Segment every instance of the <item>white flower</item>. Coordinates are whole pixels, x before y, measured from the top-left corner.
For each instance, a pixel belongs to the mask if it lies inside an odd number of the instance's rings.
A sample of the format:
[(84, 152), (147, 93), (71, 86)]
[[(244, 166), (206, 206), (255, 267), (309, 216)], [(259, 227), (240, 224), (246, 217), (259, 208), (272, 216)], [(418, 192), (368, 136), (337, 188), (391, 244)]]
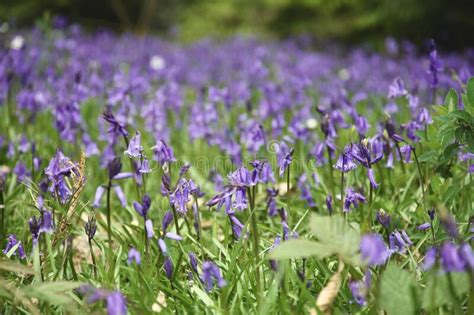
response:
[(151, 57), (149, 62), (150, 68), (157, 71), (162, 70), (165, 66), (165, 61), (162, 57), (158, 55), (155, 55)]
[(19, 50), (23, 47), (24, 43), (24, 38), (20, 35), (16, 35), (12, 40), (10, 44), (10, 48), (14, 50)]

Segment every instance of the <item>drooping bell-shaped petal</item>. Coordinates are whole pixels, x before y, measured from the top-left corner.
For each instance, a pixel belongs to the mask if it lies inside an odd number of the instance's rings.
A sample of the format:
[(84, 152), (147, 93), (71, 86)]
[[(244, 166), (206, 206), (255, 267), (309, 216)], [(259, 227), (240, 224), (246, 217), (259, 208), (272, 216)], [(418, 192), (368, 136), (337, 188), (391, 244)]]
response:
[(123, 152), (131, 158), (135, 158), (140, 157), (142, 152), (143, 152), (143, 148), (141, 145), (141, 135), (139, 131), (136, 131), (136, 134), (130, 139), (128, 148), (127, 149), (127, 150)]
[(134, 262), (138, 265), (142, 264), (141, 263), (141, 256), (139, 252), (134, 248), (131, 248), (128, 253), (128, 257), (127, 261), (128, 265), (131, 265), (133, 261)]

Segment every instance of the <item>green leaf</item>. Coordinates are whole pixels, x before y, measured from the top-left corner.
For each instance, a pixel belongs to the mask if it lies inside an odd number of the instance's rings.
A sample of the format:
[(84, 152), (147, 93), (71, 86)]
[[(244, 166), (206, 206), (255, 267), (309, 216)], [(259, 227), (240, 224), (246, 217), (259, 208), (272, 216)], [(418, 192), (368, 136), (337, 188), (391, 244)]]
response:
[(459, 149), (459, 144), (457, 143), (453, 143), (449, 145), (444, 149), (444, 150), (443, 154), (445, 159), (448, 160), (449, 160), (454, 157), (457, 153)]
[(402, 269), (393, 263), (390, 263), (382, 276), (380, 282), (380, 290), (378, 300), (380, 308), (385, 310), (390, 314), (414, 314), (416, 309), (415, 300), (415, 296), (417, 289), (414, 275), (405, 270)]
[(319, 239), (320, 243), (327, 247), (327, 250), (338, 255), (345, 261), (352, 264), (358, 264), (359, 260), (357, 255), (360, 243), (360, 233), (349, 226), (341, 216), (323, 216), (313, 215), (310, 223), (310, 227), (313, 234)]
[(301, 239), (294, 239), (283, 242), (279, 245), (270, 253), (269, 257), (272, 259), (281, 259), (302, 258), (306, 257), (315, 256), (319, 258), (323, 258), (329, 256), (334, 253), (326, 246), (317, 242)]
[(443, 202), (447, 204), (448, 204), (455, 199), (454, 198), (458, 195), (462, 188), (462, 185), (458, 184), (452, 184), (443, 195)]
[[(448, 277), (447, 273), (442, 275), (432, 275), (429, 279), (425, 289), (424, 289), (422, 297), (422, 308), (429, 310), (443, 305), (452, 303), (457, 301), (452, 301), (452, 295), (449, 288)], [(457, 296), (464, 294), (469, 290), (469, 278), (468, 274), (464, 273), (451, 273), (451, 275), (455, 291)]]
[(458, 97), (457, 92), (453, 89), (451, 88), (448, 93), (445, 99), (445, 105), (449, 113), (453, 111), (457, 108), (458, 104)]
[(449, 113), (450, 118), (451, 117), (456, 118), (461, 120), (469, 124), (473, 123), (472, 122), (472, 117), (467, 111), (461, 110), (456, 110)]
[(16, 273), (23, 274), (32, 274), (34, 273), (32, 269), (28, 267), (18, 263), (9, 260), (5, 260), (4, 259), (0, 260), (0, 269)]
[(437, 158), (438, 156), (438, 152), (434, 150), (430, 150), (425, 152), (418, 157), (419, 162), (423, 163), (424, 162), (431, 161)]
[(62, 305), (68, 307), (72, 306), (76, 304), (73, 298), (69, 295), (73, 289), (80, 287), (83, 283), (78, 282), (60, 281), (52, 281), (50, 282), (44, 282), (38, 283), (25, 287), (24, 291), (28, 296), (37, 298), (40, 300), (46, 301), (54, 305)]
[[(474, 107), (474, 77), (471, 77), (468, 81), (466, 87), (466, 91), (467, 99), (469, 103), (470, 107)], [(466, 107), (466, 104), (465, 105)]]

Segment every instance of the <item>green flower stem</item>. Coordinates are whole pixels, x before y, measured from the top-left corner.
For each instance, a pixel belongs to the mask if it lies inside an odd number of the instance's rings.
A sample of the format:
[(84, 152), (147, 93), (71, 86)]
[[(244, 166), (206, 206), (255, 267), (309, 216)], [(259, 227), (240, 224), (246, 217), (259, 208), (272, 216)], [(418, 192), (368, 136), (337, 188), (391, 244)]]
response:
[(111, 208), (110, 201), (111, 193), (112, 181), (110, 178), (107, 187), (106, 207), (107, 225), (107, 229), (108, 241), (110, 245), (112, 243), (111, 232)]
[(251, 189), (247, 188), (249, 198), (251, 222), (253, 241), (253, 246), (254, 258), (255, 268), (256, 288), (256, 292), (255, 297), (256, 295), (257, 310), (260, 304), (261, 294), (261, 289), (259, 261), (259, 237), (257, 224), (256, 213), (254, 209), (255, 204), (255, 185), (253, 189), (254, 194), (251, 193)]

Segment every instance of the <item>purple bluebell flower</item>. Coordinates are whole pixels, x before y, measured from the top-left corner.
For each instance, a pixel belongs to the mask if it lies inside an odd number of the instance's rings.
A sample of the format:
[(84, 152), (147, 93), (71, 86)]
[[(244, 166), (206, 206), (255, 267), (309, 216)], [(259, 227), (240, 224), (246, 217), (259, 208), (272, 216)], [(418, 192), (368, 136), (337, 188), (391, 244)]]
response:
[(231, 213), (232, 214), (228, 214), (228, 216), (230, 220), (233, 233), (234, 237), (236, 240), (240, 239), (244, 225), (241, 223), (235, 215)]
[(353, 297), (355, 302), (360, 305), (363, 306), (367, 304), (367, 296), (369, 292), (371, 285), (371, 277), (370, 270), (368, 270), (361, 281), (350, 281), (349, 283), (349, 287), (351, 291), (352, 297)]
[(183, 179), (180, 179), (177, 185), (175, 190), (170, 194), (170, 202), (176, 209), (179, 214), (183, 215), (187, 213), (187, 203), (191, 200), (191, 196), (190, 192), (191, 188), (188, 181), (186, 179), (182, 178)]
[(127, 203), (125, 195), (122, 190), (120, 186), (116, 185), (113, 186), (114, 191), (122, 206), (123, 207), (125, 208)]
[(438, 86), (439, 82), (438, 78), (438, 74), (442, 69), (442, 64), (438, 57), (438, 56), (435, 43), (433, 39), (430, 42), (429, 66), (429, 70), (427, 72), (430, 77), (430, 78), (429, 82), (432, 88), (436, 88)]
[(393, 252), (404, 253), (406, 250), (406, 248), (412, 245), (412, 242), (404, 230), (400, 231), (396, 230), (389, 234), (389, 240), (390, 250)]
[(148, 240), (149, 239), (153, 238), (154, 234), (153, 225), (151, 220), (149, 219), (148, 218), (145, 222), (145, 227)]
[(268, 188), (267, 191), (267, 203), (268, 215), (271, 217), (273, 217), (277, 215), (276, 202), (276, 197), (278, 196), (279, 190), (274, 188)]
[(19, 255), (17, 256), (21, 259), (25, 259), (26, 258), (26, 254), (23, 246), (21, 242), (17, 239), (16, 235), (12, 234), (9, 234), (7, 238), (7, 244), (5, 248), (3, 249), (3, 253), (6, 254), (13, 248), (18, 245), (17, 249), (13, 253), (13, 255)]
[(128, 258), (127, 261), (128, 265), (131, 265), (133, 261), (134, 262), (138, 265), (142, 264), (141, 263), (141, 256), (139, 252), (134, 248), (133, 247), (129, 250), (128, 254)]
[(176, 161), (172, 148), (168, 146), (164, 140), (160, 139), (156, 141), (156, 145), (152, 147), (152, 149), (154, 153), (154, 160), (158, 162), (162, 166), (166, 163), (170, 163)]
[(159, 238), (158, 241), (158, 245), (162, 254), (166, 256), (168, 253), (166, 244), (162, 238)]
[(459, 254), (465, 263), (465, 267), (469, 270), (472, 271), (474, 270), (474, 254), (472, 249), (469, 243), (465, 243), (461, 244), (458, 250)]
[(93, 208), (97, 208), (100, 207), (100, 202), (106, 190), (107, 189), (103, 186), (98, 186), (98, 189), (97, 187), (95, 195), (94, 200), (92, 206)]
[(51, 160), (48, 166), (45, 170), (45, 174), (47, 175), (49, 180), (51, 184), (51, 192), (54, 194), (58, 194), (62, 202), (65, 202), (68, 197), (72, 194), (65, 181), (65, 178), (70, 176), (71, 172), (75, 170), (77, 166), (59, 150), (57, 150), (56, 154)]
[(417, 227), (418, 230), (425, 230), (431, 228), (431, 223), (427, 222), (425, 223), (424, 223), (418, 226)]
[(278, 162), (279, 168), (279, 176), (282, 176), (287, 168), (289, 167), (292, 162), (292, 158), (294, 153), (294, 148), (290, 148), (281, 154)]
[(135, 158), (140, 157), (143, 151), (143, 147), (141, 145), (141, 135), (139, 131), (136, 131), (136, 134), (130, 139), (129, 144), (127, 150), (123, 152), (131, 158)]
[(28, 169), (25, 164), (21, 161), (18, 161), (13, 170), (13, 174), (15, 174), (17, 178), (18, 182), (25, 182), (31, 175), (30, 171)]
[(428, 214), (431, 221), (435, 220), (434, 219), (435, 214), (435, 210), (434, 208), (430, 210), (428, 210)]
[(145, 194), (142, 199), (142, 201), (143, 202), (139, 203), (135, 201), (133, 203), (134, 208), (137, 213), (146, 220), (148, 212), (150, 208), (151, 204), (151, 199), (149, 195), (147, 194)]
[(193, 271), (197, 273), (198, 271), (198, 262), (195, 254), (191, 252), (188, 254), (189, 260), (189, 262), (191, 267)]
[(50, 234), (53, 233), (54, 229), (54, 223), (52, 218), (52, 214), (50, 211), (46, 210), (45, 209), (42, 213), (40, 221), (40, 233), (46, 233)]
[(181, 236), (173, 232), (166, 232), (165, 235), (165, 237), (173, 240), (180, 241), (183, 239)]
[(329, 215), (332, 215), (333, 211), (333, 204), (332, 206), (333, 200), (331, 194), (328, 194), (326, 198), (326, 204)]
[(387, 230), (389, 230), (391, 219), (390, 215), (386, 213), (382, 209), (379, 211), (377, 211), (376, 216), (377, 221)]
[(33, 241), (33, 245), (36, 246), (38, 244), (38, 240), (40, 235), (40, 231), (41, 225), (40, 220), (37, 219), (36, 216), (31, 217), (28, 222), (29, 226), (29, 229), (32, 236)]
[(115, 158), (111, 160), (108, 164), (108, 169), (109, 179), (111, 180), (115, 178), (121, 171), (122, 167), (122, 162), (121, 164), (120, 158), (116, 157)]
[(271, 164), (266, 161), (254, 160), (256, 161), (251, 162), (251, 165), (255, 168), (252, 172), (252, 181), (256, 182), (265, 183), (274, 183), (275, 181), (274, 175), (270, 165)]
[(114, 137), (123, 136), (126, 140), (128, 136), (128, 133), (126, 129), (123, 124), (116, 119), (110, 107), (108, 107), (104, 110), (103, 115), (103, 117), (105, 121), (109, 123), (109, 128), (108, 132), (112, 134), (113, 134)]
[(368, 177), (373, 188), (377, 188), (379, 186), (375, 181), (373, 172), (371, 166), (379, 161), (383, 157), (383, 153), (380, 153), (373, 158), (371, 152), (371, 145), (368, 140), (364, 140), (352, 147), (351, 154), (354, 158), (356, 160), (368, 169)]
[(428, 270), (432, 268), (436, 262), (438, 254), (437, 248), (435, 247), (431, 247), (427, 250), (423, 263), (423, 270)]
[(167, 211), (164, 216), (162, 222), (162, 230), (165, 231), (166, 231), (169, 226), (173, 221), (174, 218), (173, 213), (172, 211)]
[(167, 277), (170, 281), (173, 275), (173, 269), (174, 269), (172, 260), (168, 257), (165, 258), (164, 267), (165, 273)]
[(417, 117), (417, 122), (422, 125), (427, 125), (433, 123), (433, 120), (429, 111), (427, 108), (421, 108), (419, 113)]
[(390, 255), (390, 253), (385, 244), (382, 238), (379, 234), (376, 234), (367, 234), (362, 237), (360, 247), (361, 255), (362, 259), (368, 263), (370, 267), (371, 266), (383, 265), (386, 261)]
[(114, 291), (108, 295), (106, 299), (107, 305), (107, 314), (110, 315), (126, 315), (127, 313), (127, 307), (125, 298), (120, 291)]
[(393, 122), (388, 118), (387, 118), (384, 123), (385, 129), (386, 130), (389, 137), (397, 143), (400, 142), (404, 142), (405, 140), (396, 132), (396, 128)]
[(219, 267), (214, 263), (210, 261), (205, 261), (202, 266), (202, 273), (203, 271), (202, 277), (201, 277), (207, 291), (209, 292), (213, 289), (215, 284), (216, 286), (220, 288), (224, 287), (226, 285), (226, 281), (225, 280), (222, 276)]
[(253, 186), (257, 183), (252, 175), (252, 174), (247, 168), (243, 167), (239, 167), (236, 171), (233, 172), (228, 175), (229, 182), (231, 186), (240, 187), (249, 187)]
[(352, 188), (349, 187), (346, 191), (346, 194), (344, 202), (344, 212), (346, 212), (350, 211), (351, 204), (355, 208), (359, 207), (359, 202), (365, 203), (367, 202), (365, 197), (361, 194), (356, 191)]
[(140, 174), (146, 174), (151, 172), (152, 171), (149, 164), (149, 160), (146, 158), (142, 158), (144, 159), (140, 162), (140, 166), (138, 170)]
[(403, 161), (408, 164), (412, 162), (411, 159), (411, 154), (413, 149), (411, 145), (405, 145), (400, 148), (400, 151), (403, 156)]
[(408, 92), (405, 87), (403, 80), (401, 78), (397, 77), (398, 78), (395, 78), (391, 85), (389, 87), (389, 92), (387, 97), (390, 98), (396, 98), (405, 96), (409, 93)]
[(277, 209), (280, 216), (282, 228), (283, 233), (281, 234), (283, 235), (282, 238), (284, 240), (288, 240), (290, 236), (290, 228), (289, 228), (287, 219), (288, 219), (286, 210), (283, 208)]
[(353, 158), (351, 154), (352, 148), (352, 143), (351, 145), (347, 145), (344, 149), (344, 151), (339, 158), (334, 166), (334, 168), (335, 168), (345, 173), (350, 171), (356, 168), (358, 166), (353, 162)]
[(455, 271), (456, 272), (461, 272), (465, 271), (465, 267), (466, 263), (460, 253), (457, 246), (450, 242), (444, 242), (441, 246), (439, 250), (440, 262), (442, 267), (444, 271), (449, 272)]

